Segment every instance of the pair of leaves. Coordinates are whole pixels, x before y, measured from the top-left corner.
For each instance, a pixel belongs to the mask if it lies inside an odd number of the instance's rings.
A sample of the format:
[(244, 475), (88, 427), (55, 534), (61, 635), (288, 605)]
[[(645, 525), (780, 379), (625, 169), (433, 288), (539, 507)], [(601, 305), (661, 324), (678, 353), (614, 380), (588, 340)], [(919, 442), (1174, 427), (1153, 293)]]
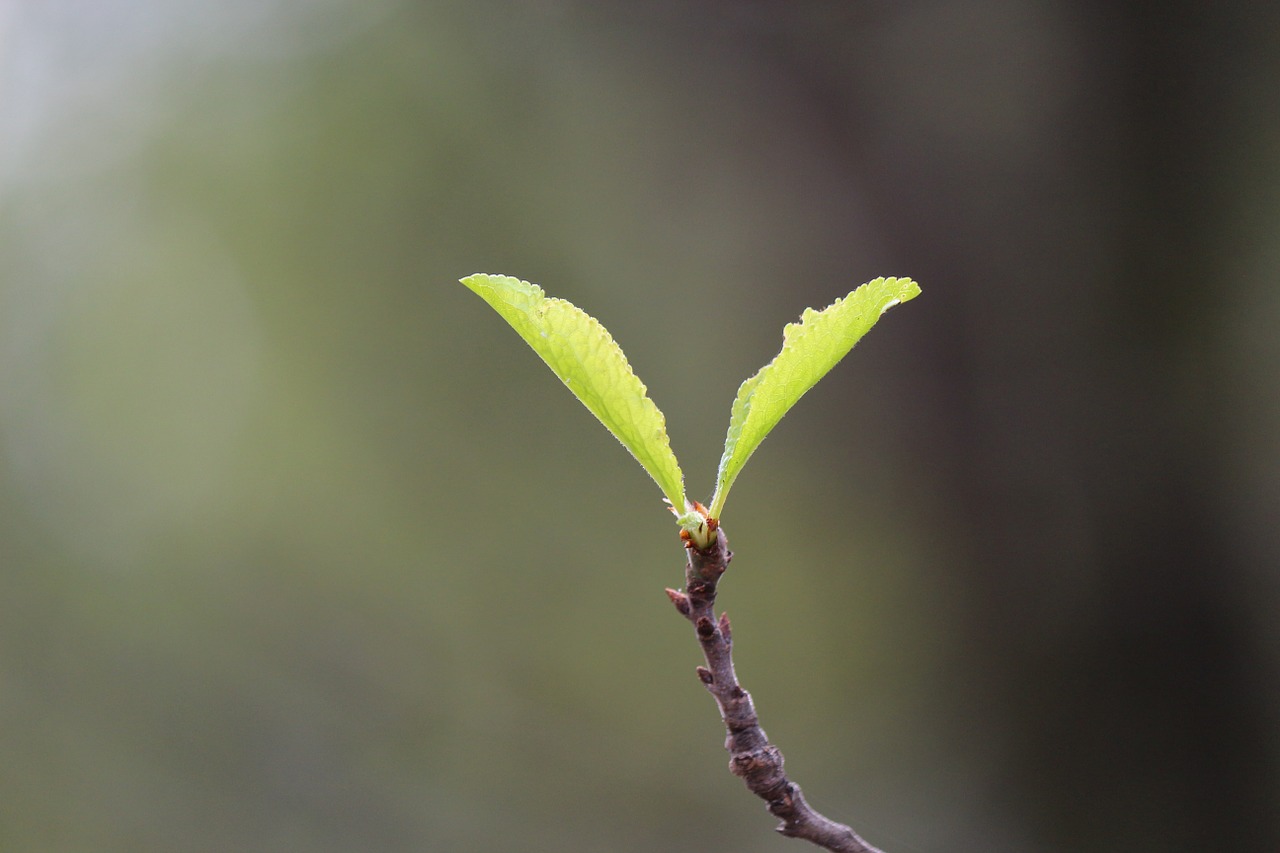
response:
[(732, 407), (730, 423), (712, 502), (705, 512), (686, 500), (681, 470), (670, 446), (664, 418), (609, 333), (597, 320), (564, 300), (547, 297), (540, 287), (512, 277), (476, 274), (461, 280), (506, 320), (586, 406), (633, 455), (657, 483), (687, 529), (709, 518), (718, 520), (729, 491), (746, 461), (791, 407), (850, 351), (888, 308), (914, 298), (921, 291), (914, 281), (904, 278), (879, 278), (863, 285), (822, 311), (806, 309), (799, 322), (785, 326), (783, 350), (768, 364), (741, 385)]

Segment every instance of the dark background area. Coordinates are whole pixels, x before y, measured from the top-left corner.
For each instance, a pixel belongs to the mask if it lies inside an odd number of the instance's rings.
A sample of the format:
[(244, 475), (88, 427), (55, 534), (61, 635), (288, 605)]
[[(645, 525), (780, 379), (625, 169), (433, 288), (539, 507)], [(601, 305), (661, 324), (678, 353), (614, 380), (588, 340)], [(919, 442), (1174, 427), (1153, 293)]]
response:
[(455, 280), (474, 271), (513, 273), (579, 305), (607, 325), (664, 413), (692, 495), (708, 496), (736, 386), (777, 352), (783, 324), (881, 274), (915, 277), (923, 296), (891, 313), (783, 422), (746, 467), (723, 519), (737, 556), (720, 594), (734, 621), (739, 674), (811, 802), (890, 852), (1280, 850), (1280, 393), (1280, 8), (1274, 4), (980, 3), (150, 2), (57, 2), (0, 5), (0, 848), (11, 850), (761, 851), (795, 849), (726, 769), (716, 708), (692, 673), (698, 648), (661, 591), (680, 582), (683, 555), (657, 488), (498, 318)]

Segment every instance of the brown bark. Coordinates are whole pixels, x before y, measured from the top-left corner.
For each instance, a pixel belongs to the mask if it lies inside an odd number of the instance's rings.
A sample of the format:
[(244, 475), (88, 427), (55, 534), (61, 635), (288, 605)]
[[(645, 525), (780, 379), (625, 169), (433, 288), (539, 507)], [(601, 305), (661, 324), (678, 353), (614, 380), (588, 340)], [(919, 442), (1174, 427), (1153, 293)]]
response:
[(760, 725), (750, 694), (740, 686), (733, 668), (731, 626), (726, 613), (716, 619), (714, 609), (718, 582), (732, 557), (722, 530), (716, 530), (716, 539), (704, 550), (687, 543), (686, 591), (665, 590), (679, 612), (692, 622), (707, 665), (697, 667), (697, 675), (717, 702), (727, 731), (726, 748), (731, 756), (729, 771), (742, 778), (748, 789), (766, 802), (768, 811), (781, 821), (776, 830), (785, 836), (803, 839), (835, 853), (880, 853), (847, 826), (828, 819), (808, 805), (800, 789), (783, 771), (783, 754), (768, 739)]

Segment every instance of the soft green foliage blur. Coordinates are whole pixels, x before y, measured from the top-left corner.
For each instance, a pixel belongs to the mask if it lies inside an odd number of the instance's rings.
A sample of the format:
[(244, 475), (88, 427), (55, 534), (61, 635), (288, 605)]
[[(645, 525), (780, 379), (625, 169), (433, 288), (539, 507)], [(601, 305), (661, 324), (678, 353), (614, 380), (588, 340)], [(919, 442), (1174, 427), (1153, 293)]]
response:
[[(87, 18), (69, 4), (33, 4), (7, 14), (0, 237), (0, 850), (335, 850), (537, 850), (773, 850), (772, 822), (726, 770), (721, 723), (693, 672), (699, 650), (661, 590), (681, 583), (685, 551), (649, 487), (595, 423), (566, 414), (565, 400), (455, 281), (474, 268), (521, 269), (601, 317), (677, 417), (671, 436), (696, 459), (715, 459), (731, 392), (783, 319), (827, 294), (778, 289), (780, 256), (813, 244), (750, 210), (784, 209), (793, 187), (750, 179), (763, 148), (732, 153), (717, 110), (687, 121), (702, 106), (641, 57), (614, 50), (631, 37), (535, 6), (320, 4), (105, 4)], [(877, 778), (857, 800), (884, 827), (910, 780), (877, 769), (879, 752), (906, 733), (899, 701), (930, 668), (929, 646), (872, 635), (877, 611), (911, 625), (923, 554), (891, 544), (906, 534), (888, 519), (903, 488), (848, 490), (804, 458), (811, 417), (737, 495), (736, 578), (723, 593), (743, 637), (741, 671), (800, 778), (833, 813), (849, 812), (859, 783), (842, 769), (855, 761)], [(770, 523), (763, 503), (825, 493), (833, 513), (868, 504), (855, 532), (867, 565), (817, 573), (850, 546), (844, 535), (798, 547)], [(851, 709), (840, 685), (896, 668), (895, 687)], [(692, 155), (718, 164), (693, 186), (678, 174)], [(874, 265), (853, 247), (831, 263), (845, 271)], [(693, 150), (667, 144), (676, 125), (700, 139)], [(829, 598), (799, 592), (823, 575)], [(838, 590), (857, 579), (852, 605)]]
[(777, 352), (778, 326), (880, 271), (908, 271), (928, 288), (796, 407), (735, 484), (726, 533), (736, 555), (718, 599), (733, 619), (737, 672), (810, 802), (887, 851), (1280, 850), (1276, 821), (1277, 670), (1280, 316), (1280, 164), (1273, 84), (1280, 25), (1215, 26), (1232, 4), (1150, 7), (1029, 2), (718, 4), (576, 3), (559, 0), (45, 0), (0, 4), (0, 852), (371, 851), (620, 853), (799, 850), (728, 771), (716, 706), (694, 674), (701, 652), (662, 590), (682, 583), (685, 553), (649, 482), (457, 279), (477, 269), (516, 271), (598, 316), (662, 406), (695, 495), (709, 495), (734, 389)]
[(913, 280), (902, 278), (878, 278), (861, 286), (821, 311), (806, 308), (799, 323), (790, 323), (785, 327), (783, 348), (773, 360), (740, 386), (732, 407), (724, 451), (719, 466), (715, 493), (708, 508), (712, 518), (719, 518), (731, 487), (743, 467), (758, 446), (799, 399), (836, 365), (871, 328), (888, 308), (918, 296), (921, 290)]
[(673, 509), (683, 514), (685, 507), (683, 475), (671, 449), (662, 413), (647, 395), (646, 388), (631, 369), (621, 348), (598, 321), (567, 301), (547, 297), (540, 287), (512, 277), (476, 274), (460, 280), (480, 296), (504, 318), (578, 398), (635, 457), (663, 491)]

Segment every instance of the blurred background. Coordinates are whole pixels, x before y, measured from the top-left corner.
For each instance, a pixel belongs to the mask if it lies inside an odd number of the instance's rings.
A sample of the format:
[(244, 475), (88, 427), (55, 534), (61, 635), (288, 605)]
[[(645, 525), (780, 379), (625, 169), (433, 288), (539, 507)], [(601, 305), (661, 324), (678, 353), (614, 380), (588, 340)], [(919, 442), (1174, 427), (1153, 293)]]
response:
[(474, 271), (513, 273), (581, 306), (608, 326), (665, 414), (693, 496), (709, 496), (736, 385), (777, 353), (783, 324), (879, 275), (912, 275), (925, 293), (893, 313), (774, 431), (739, 480), (723, 521), (737, 556), (720, 597), (734, 621), (739, 674), (811, 802), (890, 852), (1280, 850), (1280, 457), (1280, 6), (1262, 3), (868, 2), (409, 2), (405, 0), (13, 0), (0, 6), (0, 849), (16, 851), (797, 851), (727, 769), (716, 708), (693, 674), (699, 649), (661, 590), (682, 582), (683, 553), (655, 485), (489, 308), (455, 280)]

